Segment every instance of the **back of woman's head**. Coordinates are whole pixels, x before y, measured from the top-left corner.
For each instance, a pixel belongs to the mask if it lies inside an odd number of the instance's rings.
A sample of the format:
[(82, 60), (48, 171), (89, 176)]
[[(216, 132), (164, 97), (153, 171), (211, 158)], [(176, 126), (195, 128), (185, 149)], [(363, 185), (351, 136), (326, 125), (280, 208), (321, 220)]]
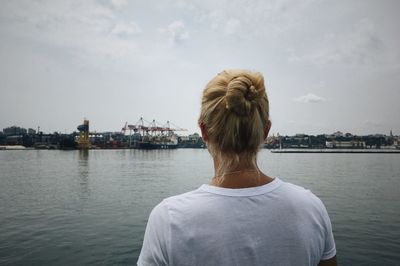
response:
[(269, 105), (267, 96), (265, 90), (264, 80), (263, 76), (259, 73), (243, 70), (226, 70), (214, 77), (207, 85), (203, 93), (201, 111), (199, 123), (203, 125), (207, 135), (207, 145), (209, 150), (213, 157), (217, 156), (222, 161), (220, 167), (222, 171), (235, 167), (239, 160), (252, 163), (260, 147), (264, 140), (264, 130), (269, 120)]

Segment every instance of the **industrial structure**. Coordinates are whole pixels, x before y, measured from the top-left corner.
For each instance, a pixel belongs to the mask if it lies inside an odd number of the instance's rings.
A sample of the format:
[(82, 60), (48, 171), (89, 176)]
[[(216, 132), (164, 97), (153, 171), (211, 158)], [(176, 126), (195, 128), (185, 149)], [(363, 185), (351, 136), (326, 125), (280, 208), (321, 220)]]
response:
[[(169, 120), (163, 125), (158, 124), (153, 118), (153, 122), (148, 122), (141, 117), (135, 124), (131, 125), (126, 122), (121, 132), (125, 136), (129, 129), (129, 148), (144, 149), (173, 149), (178, 147), (178, 137), (175, 133), (175, 131), (188, 131), (185, 129), (183, 129), (172, 124)], [(175, 127), (176, 128), (171, 128), (171, 124)]]
[(78, 126), (77, 128), (79, 132), (79, 137), (77, 141), (79, 149), (89, 149), (91, 146), (89, 135), (89, 120), (85, 119), (83, 124)]

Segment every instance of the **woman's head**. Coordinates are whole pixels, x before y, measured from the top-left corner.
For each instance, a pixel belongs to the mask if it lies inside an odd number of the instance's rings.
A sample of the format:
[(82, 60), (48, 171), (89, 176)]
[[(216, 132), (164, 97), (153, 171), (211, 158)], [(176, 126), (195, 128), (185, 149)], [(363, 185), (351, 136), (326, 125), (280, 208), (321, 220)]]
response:
[(243, 70), (226, 70), (214, 77), (207, 85), (203, 93), (201, 111), (199, 122), (205, 140), (208, 148), (213, 157), (219, 159), (221, 171), (229, 169), (235, 168), (239, 162), (246, 164), (253, 164), (257, 153), (267, 134), (269, 129), (269, 104), (265, 89), (263, 76), (259, 73)]

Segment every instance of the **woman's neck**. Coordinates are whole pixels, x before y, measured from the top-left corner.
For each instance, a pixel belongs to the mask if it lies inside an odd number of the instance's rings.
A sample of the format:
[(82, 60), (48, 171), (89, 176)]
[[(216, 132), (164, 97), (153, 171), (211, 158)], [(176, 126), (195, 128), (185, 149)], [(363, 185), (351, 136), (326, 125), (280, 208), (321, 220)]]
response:
[(251, 165), (245, 164), (238, 164), (235, 168), (224, 171), (219, 171), (219, 161), (214, 159), (214, 166), (215, 172), (214, 176), (209, 184), (220, 187), (229, 188), (246, 188), (259, 186), (264, 185), (274, 180), (260, 171), (256, 163)]

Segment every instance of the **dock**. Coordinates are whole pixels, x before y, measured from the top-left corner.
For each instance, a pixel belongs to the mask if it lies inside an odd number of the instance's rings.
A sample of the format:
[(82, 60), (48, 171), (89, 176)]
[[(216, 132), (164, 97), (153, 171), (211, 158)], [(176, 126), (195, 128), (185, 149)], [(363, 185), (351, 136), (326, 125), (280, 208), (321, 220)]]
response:
[(372, 153), (380, 154), (385, 153), (398, 154), (400, 153), (400, 149), (271, 149), (270, 151), (273, 153), (355, 153), (359, 154), (363, 153), (367, 154)]

